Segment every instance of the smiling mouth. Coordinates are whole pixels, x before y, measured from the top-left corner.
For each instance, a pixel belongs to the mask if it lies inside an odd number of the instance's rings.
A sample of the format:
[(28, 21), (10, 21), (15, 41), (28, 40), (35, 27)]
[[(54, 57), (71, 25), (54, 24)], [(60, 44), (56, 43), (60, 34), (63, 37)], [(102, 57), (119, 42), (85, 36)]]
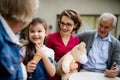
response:
[(61, 30), (64, 32), (68, 32), (68, 30)]
[(33, 38), (33, 40), (40, 40), (42, 38)]

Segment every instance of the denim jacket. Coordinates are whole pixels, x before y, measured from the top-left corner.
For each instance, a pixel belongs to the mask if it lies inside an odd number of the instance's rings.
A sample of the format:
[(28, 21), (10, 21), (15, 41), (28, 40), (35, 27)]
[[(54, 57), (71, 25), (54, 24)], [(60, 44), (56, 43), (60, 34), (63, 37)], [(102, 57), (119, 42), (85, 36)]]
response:
[(0, 20), (0, 80), (23, 80), (22, 69), (21, 70), (21, 66), (20, 62), (21, 64), (19, 50), (19, 45), (16, 45), (16, 44), (12, 42), (11, 38), (9, 37), (2, 24)]

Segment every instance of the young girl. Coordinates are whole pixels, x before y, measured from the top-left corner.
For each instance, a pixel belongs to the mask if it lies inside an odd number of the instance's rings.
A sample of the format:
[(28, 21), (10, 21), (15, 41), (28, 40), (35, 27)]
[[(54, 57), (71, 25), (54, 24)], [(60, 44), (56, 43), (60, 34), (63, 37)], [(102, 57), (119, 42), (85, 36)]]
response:
[[(23, 61), (23, 62), (26, 66), (26, 68), (28, 75), (29, 80), (47, 80), (47, 75), (45, 74), (47, 74), (52, 77), (53, 76), (55, 75), (56, 70), (54, 64), (54, 52), (53, 50), (49, 48), (44, 45), (44, 40), (47, 34), (48, 29), (47, 28), (46, 22), (42, 19), (40, 18), (36, 18), (29, 24), (28, 29), (28, 41), (30, 42), (21, 48), (21, 53)], [(41, 58), (41, 59), (37, 64), (33, 59), (34, 53), (35, 54), (40, 54)]]

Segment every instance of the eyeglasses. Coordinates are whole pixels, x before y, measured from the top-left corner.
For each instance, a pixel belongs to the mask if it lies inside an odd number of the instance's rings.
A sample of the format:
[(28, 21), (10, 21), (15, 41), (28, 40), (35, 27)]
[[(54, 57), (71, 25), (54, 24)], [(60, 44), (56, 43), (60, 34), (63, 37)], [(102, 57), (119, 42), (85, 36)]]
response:
[(68, 28), (73, 26), (74, 24), (69, 23), (59, 22), (60, 26), (66, 26)]

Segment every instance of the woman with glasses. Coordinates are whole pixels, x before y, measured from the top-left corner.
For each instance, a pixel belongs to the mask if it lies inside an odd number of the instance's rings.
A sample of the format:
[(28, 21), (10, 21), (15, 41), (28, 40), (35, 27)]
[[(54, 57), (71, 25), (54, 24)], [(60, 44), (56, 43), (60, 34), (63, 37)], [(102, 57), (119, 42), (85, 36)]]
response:
[[(80, 27), (81, 25), (81, 21), (80, 16), (76, 11), (72, 10), (64, 10), (60, 15), (60, 17), (58, 21), (59, 31), (56, 32), (48, 35), (46, 41), (46, 45), (50, 48), (52, 48), (55, 52), (55, 60), (58, 62), (61, 57), (63, 56), (69, 51), (76, 45), (80, 42), (79, 41), (78, 37), (73, 35), (72, 33), (73, 31), (77, 31)], [(80, 65), (79, 66), (79, 62), (76, 62), (72, 64), (71, 63), (70, 70), (73, 71), (77, 69), (79, 69)], [(48, 80), (60, 80), (60, 76), (59, 75), (56, 75), (51, 79)]]

